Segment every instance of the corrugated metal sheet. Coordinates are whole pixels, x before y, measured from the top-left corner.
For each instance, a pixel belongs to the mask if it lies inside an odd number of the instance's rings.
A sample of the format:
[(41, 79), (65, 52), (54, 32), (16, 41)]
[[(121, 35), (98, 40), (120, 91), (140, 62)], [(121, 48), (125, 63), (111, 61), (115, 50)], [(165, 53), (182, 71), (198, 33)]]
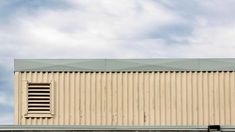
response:
[[(235, 125), (235, 72), (15, 72), (16, 99), (16, 123), (22, 125), (87, 125), (118, 126), (122, 125), (127, 126), (192, 126), (215, 124), (226, 125)], [(24, 117), (26, 104), (25, 100), (26, 94), (24, 89), (26, 89), (26, 81), (31, 82), (43, 82), (54, 81), (54, 117), (50, 118), (28, 118)]]
[(235, 71), (235, 58), (223, 58), (218, 59), (212, 58), (210, 59), (15, 59), (15, 66), (14, 70), (17, 71)]

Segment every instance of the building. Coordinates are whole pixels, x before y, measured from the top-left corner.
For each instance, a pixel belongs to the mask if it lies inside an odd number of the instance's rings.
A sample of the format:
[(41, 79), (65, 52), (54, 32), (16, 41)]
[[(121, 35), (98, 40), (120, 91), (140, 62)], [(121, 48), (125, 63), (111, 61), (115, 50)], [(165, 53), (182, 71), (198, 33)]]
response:
[(183, 127), (206, 126), (210, 125), (235, 126), (235, 59), (15, 59), (15, 121), (17, 125), (63, 125), (108, 126), (128, 126), (132, 127), (137, 126), (158, 126), (162, 127), (169, 126)]

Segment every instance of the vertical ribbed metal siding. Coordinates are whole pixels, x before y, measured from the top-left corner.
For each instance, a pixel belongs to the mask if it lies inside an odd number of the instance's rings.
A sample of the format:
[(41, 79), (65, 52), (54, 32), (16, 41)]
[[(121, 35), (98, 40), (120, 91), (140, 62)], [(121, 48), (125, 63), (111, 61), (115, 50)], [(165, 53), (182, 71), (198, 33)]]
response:
[[(31, 124), (36, 125), (44, 125), (48, 124), (52, 125), (163, 125), (207, 125), (211, 124), (230, 125), (235, 125), (235, 72), (49, 72), (15, 72), (16, 98), (16, 124), (27, 125)], [(53, 118), (24, 118), (26, 102), (24, 101), (25, 94), (22, 89), (26, 89), (25, 80), (29, 82), (47, 82), (53, 79), (54, 85), (54, 102), (55, 100), (54, 111), (55, 114)]]

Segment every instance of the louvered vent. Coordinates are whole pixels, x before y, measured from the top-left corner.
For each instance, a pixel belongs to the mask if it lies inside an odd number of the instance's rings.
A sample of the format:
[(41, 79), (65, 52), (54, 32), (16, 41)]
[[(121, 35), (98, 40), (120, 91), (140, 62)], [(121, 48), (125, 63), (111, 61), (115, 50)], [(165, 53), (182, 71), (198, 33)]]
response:
[(50, 90), (50, 84), (48, 83), (42, 83), (44, 84), (38, 83), (32, 83), (28, 84), (28, 113), (50, 113), (50, 95), (51, 91)]

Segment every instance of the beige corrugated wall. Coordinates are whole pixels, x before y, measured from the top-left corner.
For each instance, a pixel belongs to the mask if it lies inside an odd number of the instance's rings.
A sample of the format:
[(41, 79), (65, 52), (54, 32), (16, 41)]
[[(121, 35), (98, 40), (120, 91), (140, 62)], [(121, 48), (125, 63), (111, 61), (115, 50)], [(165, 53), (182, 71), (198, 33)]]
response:
[[(126, 125), (180, 125), (207, 125), (211, 124), (230, 125), (235, 125), (235, 72), (26, 72), (15, 72), (15, 95), (16, 99), (15, 114), (16, 123), (23, 125), (48, 125)], [(25, 81), (32, 82), (47, 82), (52, 80), (54, 83), (54, 118), (24, 118), (26, 102), (25, 98), (26, 94), (23, 89), (26, 89)]]

